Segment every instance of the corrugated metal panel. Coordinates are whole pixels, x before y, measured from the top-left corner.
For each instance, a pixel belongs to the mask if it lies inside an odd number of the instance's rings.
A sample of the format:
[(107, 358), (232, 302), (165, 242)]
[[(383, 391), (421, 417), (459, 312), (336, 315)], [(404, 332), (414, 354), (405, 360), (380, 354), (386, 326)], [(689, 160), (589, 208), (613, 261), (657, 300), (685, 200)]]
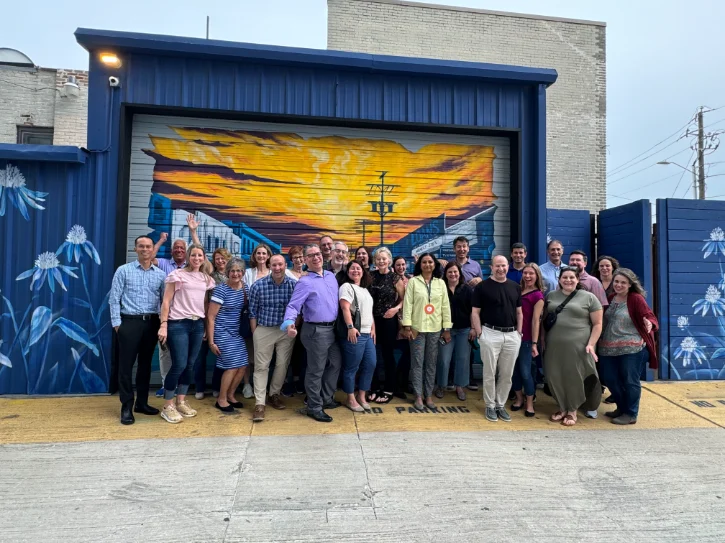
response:
[[(108, 391), (111, 350), (110, 319), (106, 296), (112, 279), (115, 223), (107, 218), (114, 216), (115, 195), (113, 186), (95, 181), (98, 161), (93, 155), (85, 164), (0, 160), (0, 180), (4, 186), (5, 213), (0, 218), (0, 235), (3, 266), (0, 278), (1, 299), (0, 344), (0, 394), (17, 393), (94, 393)], [(36, 201), (40, 209), (16, 204), (21, 190), (27, 190), (25, 202)], [(25, 182), (23, 187), (8, 188), (8, 179)], [(23, 276), (34, 269), (36, 280), (32, 291), (33, 276)], [(63, 280), (65, 291), (57, 282)]]
[(142, 55), (134, 55), (126, 62), (125, 73), (128, 83), (122, 87), (125, 103), (205, 109), (221, 109), (240, 112), (319, 116), (340, 118), (497, 128), (522, 128), (522, 102), (531, 94), (528, 86), (497, 86), (455, 78), (435, 78), (420, 76), (384, 76), (329, 69), (312, 71), (308, 69), (273, 65), (245, 64), (236, 65), (228, 62), (177, 58), (159, 59)]

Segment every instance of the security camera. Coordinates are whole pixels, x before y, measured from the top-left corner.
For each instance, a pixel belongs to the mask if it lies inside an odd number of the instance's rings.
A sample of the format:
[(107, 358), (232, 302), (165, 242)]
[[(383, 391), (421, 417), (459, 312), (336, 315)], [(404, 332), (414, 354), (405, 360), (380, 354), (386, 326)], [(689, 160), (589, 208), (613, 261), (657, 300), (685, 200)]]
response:
[(120, 81), (119, 78), (112, 76), (110, 76), (109, 79), (109, 85), (112, 87), (117, 87), (120, 85)]

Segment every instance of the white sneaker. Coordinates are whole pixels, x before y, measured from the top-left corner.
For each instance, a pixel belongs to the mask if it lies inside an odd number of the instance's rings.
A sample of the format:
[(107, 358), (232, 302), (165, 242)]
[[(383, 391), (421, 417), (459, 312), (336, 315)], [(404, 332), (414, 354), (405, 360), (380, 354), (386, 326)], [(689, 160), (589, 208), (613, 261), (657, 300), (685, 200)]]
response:
[(174, 405), (167, 405), (161, 410), (160, 415), (163, 419), (170, 423), (175, 424), (182, 422), (183, 418)]
[(214, 398), (218, 398), (219, 396), (219, 391), (214, 391), (213, 390), (212, 395)]
[(204, 392), (198, 392), (195, 394), (195, 398), (198, 400), (203, 400), (205, 396)]
[(195, 409), (191, 408), (189, 404), (185, 401), (178, 401), (176, 408), (177, 412), (183, 417), (191, 418), (197, 415), (197, 411)]
[(598, 416), (598, 411), (594, 410), (595, 411), (586, 411), (585, 416), (588, 418), (592, 419), (596, 419)]
[(244, 385), (243, 390), (243, 397), (247, 399), (249, 399), (253, 397), (254, 396), (254, 392), (252, 386), (248, 383)]

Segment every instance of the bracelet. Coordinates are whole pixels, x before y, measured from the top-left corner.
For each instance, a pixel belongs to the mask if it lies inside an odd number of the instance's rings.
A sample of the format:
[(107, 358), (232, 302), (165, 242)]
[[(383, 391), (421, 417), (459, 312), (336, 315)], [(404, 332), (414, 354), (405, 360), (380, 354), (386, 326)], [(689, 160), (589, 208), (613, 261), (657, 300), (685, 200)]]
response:
[(164, 324), (168, 322), (169, 321), (163, 320), (165, 321), (161, 321), (160, 324)]

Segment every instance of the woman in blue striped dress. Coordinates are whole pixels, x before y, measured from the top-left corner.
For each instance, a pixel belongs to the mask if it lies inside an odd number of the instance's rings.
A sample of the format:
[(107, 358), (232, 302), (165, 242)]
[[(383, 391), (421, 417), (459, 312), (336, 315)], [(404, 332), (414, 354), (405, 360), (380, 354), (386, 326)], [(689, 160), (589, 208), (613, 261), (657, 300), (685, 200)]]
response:
[(249, 291), (243, 280), (244, 264), (240, 258), (231, 258), (226, 267), (227, 282), (219, 285), (212, 292), (207, 314), (207, 338), (213, 338), (209, 345), (210, 350), (217, 356), (217, 367), (223, 370), (219, 396), (214, 406), (225, 413), (234, 412), (234, 408), (243, 408), (243, 403), (236, 400), (235, 393), (244, 376), (248, 363), (248, 357), (244, 340), (239, 334), (241, 312), (249, 297)]

